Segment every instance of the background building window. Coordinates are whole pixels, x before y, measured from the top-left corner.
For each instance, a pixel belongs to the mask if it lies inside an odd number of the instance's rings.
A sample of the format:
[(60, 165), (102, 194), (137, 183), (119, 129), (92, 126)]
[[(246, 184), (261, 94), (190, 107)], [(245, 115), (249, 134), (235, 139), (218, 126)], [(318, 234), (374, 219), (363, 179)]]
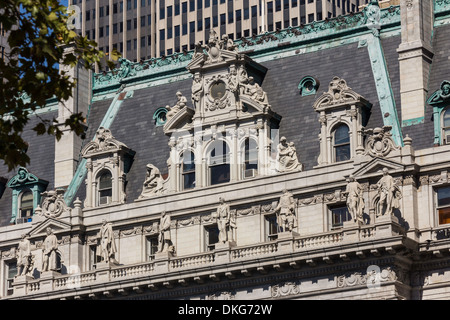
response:
[(439, 223), (440, 225), (445, 224), (449, 224), (450, 222), (450, 186), (446, 187), (444, 187), (437, 189), (436, 188), (437, 198), (437, 208)]
[(349, 130), (348, 126), (344, 124), (340, 124), (334, 131), (333, 136), (333, 143), (335, 159), (336, 162), (350, 160), (350, 141)]
[(183, 153), (182, 177), (183, 188), (184, 190), (191, 189), (195, 187), (195, 157), (193, 152), (188, 151)]
[(215, 245), (219, 242), (219, 231), (217, 225), (212, 225), (214, 226), (209, 226), (205, 227), (205, 247), (207, 251), (212, 251), (215, 249)]
[(265, 218), (265, 235), (266, 241), (273, 241), (277, 239), (278, 227), (277, 218), (276, 214), (272, 214), (270, 215), (266, 215)]
[(108, 171), (104, 171), (100, 176), (98, 180), (98, 189), (99, 205), (105, 205), (111, 203), (112, 195), (112, 176), (110, 172)]
[(343, 227), (343, 223), (346, 221), (350, 221), (351, 217), (346, 206), (341, 206), (337, 207), (332, 207), (330, 208), (331, 218), (331, 229), (334, 229)]

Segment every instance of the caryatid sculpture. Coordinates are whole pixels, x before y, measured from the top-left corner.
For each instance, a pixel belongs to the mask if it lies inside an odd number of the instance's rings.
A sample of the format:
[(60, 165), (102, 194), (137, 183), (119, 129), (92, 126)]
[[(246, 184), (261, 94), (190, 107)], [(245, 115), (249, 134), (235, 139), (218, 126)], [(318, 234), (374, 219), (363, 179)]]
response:
[(15, 276), (31, 274), (32, 269), (32, 263), (31, 244), (28, 238), (30, 236), (27, 234), (22, 234), (21, 240), (20, 241), (16, 252), (17, 264), (17, 275)]
[(302, 170), (302, 166), (298, 159), (296, 150), (295, 146), (292, 142), (288, 143), (286, 137), (281, 137), (280, 142), (277, 147), (277, 157), (276, 170), (279, 172), (287, 172), (297, 170)]
[(377, 186), (379, 197), (377, 208), (377, 216), (386, 215), (393, 215), (393, 210), (400, 207), (399, 201), (401, 198), (401, 192), (399, 188), (396, 184), (392, 176), (390, 176), (387, 168), (383, 168), (383, 177), (378, 181)]
[(295, 209), (296, 205), (293, 194), (286, 189), (284, 189), (277, 206), (274, 211), (278, 214), (278, 224), (282, 229), (283, 233), (288, 231), (291, 232), (297, 227), (297, 221)]
[(99, 251), (102, 261), (108, 263), (118, 263), (115, 256), (117, 252), (117, 248), (115, 243), (114, 234), (112, 228), (112, 223), (108, 222), (104, 218), (102, 221), (102, 225), (99, 232), (98, 237), (100, 241), (99, 248), (98, 246)]
[(360, 224), (364, 224), (363, 215), (363, 211), (365, 206), (363, 196), (363, 190), (360, 184), (358, 183), (353, 175), (349, 175), (348, 182), (346, 189), (344, 193), (347, 197), (347, 202), (346, 200), (347, 207), (353, 221)]
[(53, 231), (49, 226), (46, 230), (47, 234), (46, 238), (44, 239), (43, 248), (43, 258), (42, 271), (57, 271), (57, 252), (58, 246), (57, 239), (56, 235), (54, 235)]

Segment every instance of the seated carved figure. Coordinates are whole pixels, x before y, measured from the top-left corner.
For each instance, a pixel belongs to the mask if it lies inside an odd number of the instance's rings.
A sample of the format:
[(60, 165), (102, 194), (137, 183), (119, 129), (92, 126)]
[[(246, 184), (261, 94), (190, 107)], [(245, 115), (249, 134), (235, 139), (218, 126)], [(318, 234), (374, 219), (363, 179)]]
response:
[(293, 142), (288, 143), (285, 137), (282, 137), (279, 144), (277, 148), (278, 153), (277, 156), (277, 165), (276, 170), (279, 172), (285, 172), (295, 170), (301, 170), (302, 167), (300, 162), (298, 161), (296, 149)]
[(143, 189), (141, 194), (139, 197), (139, 199), (150, 197), (153, 195), (160, 193), (163, 191), (163, 179), (160, 172), (158, 168), (151, 164), (147, 164), (147, 169), (146, 178), (143, 185)]
[(166, 108), (168, 111), (166, 115), (166, 119), (169, 120), (183, 108), (186, 106), (187, 100), (182, 94), (182, 93), (178, 91), (176, 94), (177, 96), (177, 103), (172, 107), (171, 108), (168, 104), (166, 107)]

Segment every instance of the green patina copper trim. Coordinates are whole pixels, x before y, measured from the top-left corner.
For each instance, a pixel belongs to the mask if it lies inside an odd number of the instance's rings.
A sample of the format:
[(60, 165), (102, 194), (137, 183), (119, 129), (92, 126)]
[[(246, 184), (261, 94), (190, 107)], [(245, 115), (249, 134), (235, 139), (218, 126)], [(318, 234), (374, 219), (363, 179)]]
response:
[(395, 143), (399, 146), (403, 146), (403, 139), (400, 125), (397, 113), (396, 105), (384, 55), (380, 39), (375, 35), (371, 35), (367, 41), (367, 45), (374, 78), (384, 125), (392, 126), (392, 137)]
[(424, 117), (419, 117), (417, 118), (405, 120), (402, 120), (402, 127), (410, 126), (418, 124), (424, 123)]
[(442, 118), (442, 113), (450, 104), (450, 81), (444, 80), (441, 84), (439, 89), (434, 92), (427, 100), (427, 104), (433, 106), (433, 112), (434, 134), (434, 144), (439, 145), (443, 144), (443, 133), (441, 120)]
[[(117, 115), (124, 100), (133, 96), (133, 91), (127, 91), (129, 92), (122, 91), (117, 93), (109, 107), (99, 127), (110, 128), (116, 116)], [(80, 186), (83, 182), (85, 176), (87, 172), (86, 164), (86, 160), (84, 157), (80, 162), (75, 173), (73, 178), (66, 191), (64, 195), (64, 199), (67, 205), (70, 205), (74, 199), (74, 197)], [(92, 141), (97, 137), (94, 134)]]
[[(366, 16), (362, 11), (358, 13), (351, 14), (296, 27), (292, 27), (281, 31), (265, 33), (254, 37), (244, 38), (235, 42), (239, 49), (240, 53), (245, 53), (253, 58), (257, 58), (268, 54), (273, 55), (290, 48), (312, 45), (320, 41), (326, 41), (335, 40), (347, 36), (353, 36), (357, 33), (367, 31)], [(165, 57), (152, 59), (135, 63), (129, 61), (125, 59), (120, 60), (120, 68), (94, 75), (93, 95), (109, 93), (113, 90), (117, 90), (122, 84), (128, 84), (171, 77), (185, 73), (193, 54), (193, 50), (185, 53), (178, 53)], [(383, 29), (400, 25), (400, 6), (393, 6), (380, 11), (380, 23)]]

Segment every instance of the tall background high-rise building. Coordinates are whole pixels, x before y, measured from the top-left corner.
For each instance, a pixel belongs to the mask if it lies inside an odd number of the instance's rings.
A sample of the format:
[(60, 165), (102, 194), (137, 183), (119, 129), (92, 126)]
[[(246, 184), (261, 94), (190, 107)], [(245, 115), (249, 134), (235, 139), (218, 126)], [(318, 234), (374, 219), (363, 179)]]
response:
[(359, 11), (362, 5), (367, 4), (368, 0), (70, 0), (69, 4), (79, 6), (81, 10), (81, 28), (80, 33), (97, 42), (100, 49), (105, 52), (110, 52), (115, 48), (126, 58), (132, 61), (137, 61), (190, 50), (194, 48), (196, 42), (206, 43), (211, 29), (215, 30), (220, 36), (225, 35), (234, 40), (258, 34), (301, 25), (353, 12)]

